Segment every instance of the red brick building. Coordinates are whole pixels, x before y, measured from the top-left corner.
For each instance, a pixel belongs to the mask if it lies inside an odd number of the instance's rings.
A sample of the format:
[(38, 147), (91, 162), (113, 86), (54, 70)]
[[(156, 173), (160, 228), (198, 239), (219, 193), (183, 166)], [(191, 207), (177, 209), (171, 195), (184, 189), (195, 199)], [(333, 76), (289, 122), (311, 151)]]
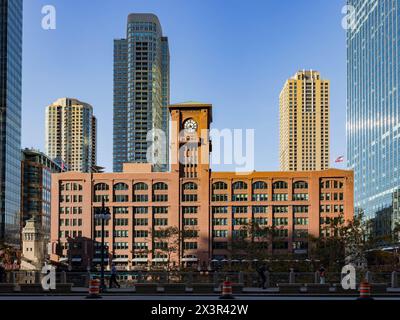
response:
[[(274, 229), (274, 235), (265, 241), (265, 250), (267, 255), (292, 253), (303, 255), (307, 254), (309, 235), (319, 236), (331, 219), (343, 216), (345, 221), (353, 218), (353, 172), (333, 169), (322, 171), (296, 172), (255, 172), (239, 175), (234, 172), (211, 172), (208, 161), (212, 144), (204, 129), (210, 128), (212, 105), (197, 103), (170, 105), (171, 120), (178, 124), (171, 132), (171, 151), (172, 163), (170, 172), (153, 172), (150, 164), (125, 164), (123, 173), (63, 173), (54, 175), (52, 181), (52, 224), (51, 228), (52, 258), (57, 261), (67, 261), (80, 266), (100, 262), (101, 225), (94, 218), (94, 214), (101, 206), (103, 198), (112, 215), (105, 228), (105, 241), (107, 245), (109, 259), (122, 266), (131, 267), (164, 262), (170, 259), (159, 234), (168, 227), (173, 226), (186, 233), (179, 234), (178, 250), (171, 253), (171, 260), (178, 264), (189, 263), (207, 264), (213, 259), (218, 260), (245, 257), (246, 253), (233, 250), (235, 239), (243, 239), (243, 232), (251, 223), (261, 227)], [(181, 163), (179, 150), (188, 158), (201, 159), (192, 163)]]

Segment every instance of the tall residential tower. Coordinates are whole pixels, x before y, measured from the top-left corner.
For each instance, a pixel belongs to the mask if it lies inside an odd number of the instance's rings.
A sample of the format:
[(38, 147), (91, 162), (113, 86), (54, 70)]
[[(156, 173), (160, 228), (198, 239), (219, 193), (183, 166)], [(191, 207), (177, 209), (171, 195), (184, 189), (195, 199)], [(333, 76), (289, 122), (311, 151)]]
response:
[(62, 159), (71, 171), (88, 172), (96, 171), (96, 119), (93, 114), (92, 106), (76, 99), (66, 98), (62, 98), (47, 107), (46, 112), (46, 153), (52, 160), (57, 159)]
[(354, 21), (348, 28), (347, 37), (347, 82), (348, 90), (347, 107), (347, 141), (348, 167), (354, 170), (354, 178), (355, 206), (358, 211), (363, 211), (367, 218), (382, 218), (387, 221), (377, 221), (376, 230), (377, 234), (384, 234), (394, 227), (395, 223), (400, 221), (397, 210), (393, 211), (395, 195), (400, 187), (400, 100), (399, 92), (400, 86), (400, 0), (349, 0), (347, 4), (353, 6), (355, 10)]
[(148, 162), (147, 151), (150, 146), (160, 134), (154, 131), (152, 135), (147, 133), (151, 130), (158, 129), (164, 131), (165, 137), (162, 150), (158, 150), (161, 163), (154, 168), (158, 171), (165, 171), (168, 166), (168, 147), (169, 117), (167, 107), (169, 103), (169, 54), (168, 39), (163, 37), (160, 22), (154, 14), (129, 14), (128, 19), (126, 39), (119, 39), (114, 41), (114, 132), (113, 155), (113, 167), (115, 172), (121, 172), (123, 163), (129, 162), (142, 163)]
[(324, 170), (329, 169), (329, 92), (330, 88), (329, 81), (321, 79), (320, 73), (315, 71), (301, 71), (296, 73), (293, 77), (287, 80), (280, 95), (280, 170), (285, 171), (301, 171)]
[(22, 63), (22, 36), (23, 0), (0, 0), (0, 117), (0, 242), (4, 241), (9, 244), (19, 245), (20, 229), (20, 209), (21, 157), (21, 85)]

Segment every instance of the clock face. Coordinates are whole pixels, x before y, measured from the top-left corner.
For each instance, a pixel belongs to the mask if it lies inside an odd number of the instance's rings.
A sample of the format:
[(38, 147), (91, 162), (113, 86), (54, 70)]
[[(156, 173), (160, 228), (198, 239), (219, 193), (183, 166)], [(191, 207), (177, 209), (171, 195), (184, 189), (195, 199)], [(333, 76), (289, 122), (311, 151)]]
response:
[(189, 133), (192, 133), (196, 131), (198, 126), (196, 122), (192, 119), (188, 119), (190, 120), (185, 121), (184, 126), (185, 131)]

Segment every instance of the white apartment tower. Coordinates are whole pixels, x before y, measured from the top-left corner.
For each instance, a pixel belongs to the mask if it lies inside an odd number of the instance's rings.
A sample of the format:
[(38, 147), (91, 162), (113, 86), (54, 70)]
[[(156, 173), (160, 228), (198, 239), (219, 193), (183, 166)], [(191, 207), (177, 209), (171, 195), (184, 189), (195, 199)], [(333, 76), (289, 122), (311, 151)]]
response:
[(96, 165), (96, 119), (93, 114), (93, 109), (91, 105), (72, 98), (60, 98), (46, 108), (46, 140), (45, 147), (47, 155), (52, 159), (62, 159), (68, 167), (68, 171), (87, 172), (92, 172)]

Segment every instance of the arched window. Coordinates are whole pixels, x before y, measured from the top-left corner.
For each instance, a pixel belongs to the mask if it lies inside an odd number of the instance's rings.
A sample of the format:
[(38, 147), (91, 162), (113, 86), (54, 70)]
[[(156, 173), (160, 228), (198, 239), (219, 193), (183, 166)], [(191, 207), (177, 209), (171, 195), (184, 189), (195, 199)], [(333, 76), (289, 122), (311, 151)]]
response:
[(238, 181), (234, 183), (233, 184), (233, 189), (236, 190), (240, 190), (247, 189), (247, 183), (246, 183), (242, 181)]
[(267, 189), (268, 187), (267, 183), (263, 181), (256, 181), (258, 182), (254, 182), (253, 185), (253, 190)]
[(198, 188), (197, 184), (193, 182), (189, 182), (184, 184), (183, 185), (183, 190), (197, 190)]
[(95, 191), (104, 191), (109, 190), (109, 186), (107, 184), (103, 183), (99, 183), (95, 185), (94, 188)]
[(114, 190), (128, 190), (129, 188), (127, 184), (125, 183), (118, 183), (114, 185)]
[(214, 190), (227, 190), (228, 187), (226, 183), (224, 182), (218, 181), (220, 182), (217, 182), (213, 183), (212, 188)]
[(287, 189), (288, 187), (288, 186), (287, 182), (283, 181), (278, 181), (273, 183), (273, 188), (276, 189)]
[(162, 182), (158, 182), (158, 183), (153, 184), (153, 190), (168, 190), (168, 185), (166, 183)]
[(308, 187), (308, 183), (304, 181), (296, 181), (295, 183), (294, 181), (293, 188), (296, 189), (307, 189)]
[(135, 191), (142, 190), (148, 190), (148, 185), (142, 182), (138, 182), (140, 183), (133, 184), (135, 185), (133, 186)]

